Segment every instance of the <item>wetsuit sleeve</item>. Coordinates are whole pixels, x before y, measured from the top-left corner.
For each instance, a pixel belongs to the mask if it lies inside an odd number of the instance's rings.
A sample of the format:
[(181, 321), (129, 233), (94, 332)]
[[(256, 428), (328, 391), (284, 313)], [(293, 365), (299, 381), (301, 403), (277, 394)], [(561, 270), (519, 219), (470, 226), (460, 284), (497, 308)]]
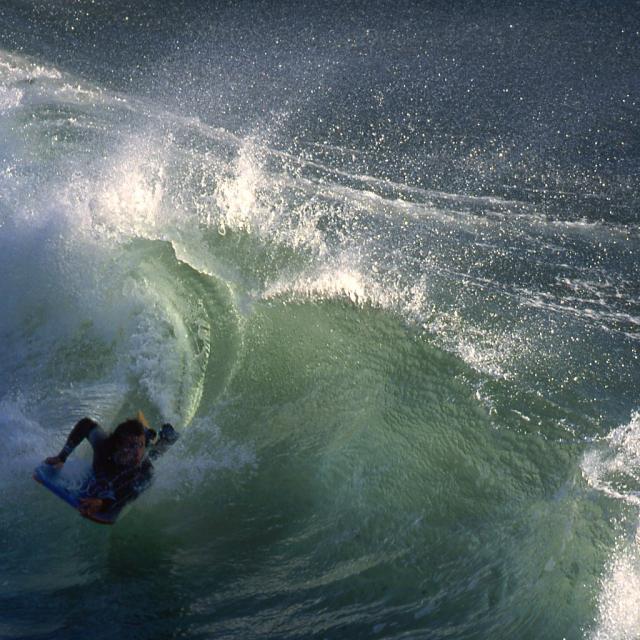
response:
[(106, 436), (101, 427), (94, 421), (88, 418), (84, 418), (75, 425), (67, 439), (65, 444), (59, 455), (61, 460), (65, 461), (70, 454), (85, 438), (89, 439), (91, 445), (95, 448)]
[(166, 423), (162, 427), (159, 435), (154, 443), (150, 445), (148, 451), (149, 451), (148, 455), (151, 460), (154, 460), (166, 452), (169, 447), (177, 441), (179, 435), (170, 423)]
[(140, 468), (131, 473), (125, 473), (113, 479), (110, 484), (111, 492), (108, 496), (104, 494), (106, 511), (116, 505), (121, 507), (137, 497), (150, 485), (153, 475), (153, 465), (147, 459)]

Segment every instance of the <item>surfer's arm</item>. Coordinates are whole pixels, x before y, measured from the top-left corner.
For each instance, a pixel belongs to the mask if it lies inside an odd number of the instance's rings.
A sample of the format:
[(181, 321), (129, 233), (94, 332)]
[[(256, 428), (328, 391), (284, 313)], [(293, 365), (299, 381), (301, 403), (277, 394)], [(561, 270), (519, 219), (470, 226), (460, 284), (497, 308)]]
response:
[(177, 441), (179, 435), (170, 423), (164, 423), (156, 440), (148, 448), (149, 459), (154, 460), (164, 453), (169, 447)]
[(87, 437), (94, 448), (102, 440), (107, 436), (100, 426), (94, 421), (85, 417), (76, 424), (69, 435), (64, 446), (58, 455), (53, 457), (47, 458), (45, 462), (54, 466), (62, 466), (73, 450)]

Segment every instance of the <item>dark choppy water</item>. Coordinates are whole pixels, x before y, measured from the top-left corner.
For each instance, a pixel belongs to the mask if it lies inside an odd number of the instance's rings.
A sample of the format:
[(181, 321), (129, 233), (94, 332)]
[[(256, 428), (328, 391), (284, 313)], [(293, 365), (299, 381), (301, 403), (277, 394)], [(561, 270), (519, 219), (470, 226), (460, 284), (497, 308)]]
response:
[[(241, 3), (12, 2), (0, 6), (0, 477), (0, 635), (4, 638), (246, 638), (640, 638), (640, 412), (639, 114), (639, 3)], [(30, 480), (32, 466), (58, 449), (74, 420), (87, 413), (109, 426), (138, 409), (181, 427), (182, 439), (158, 466), (157, 483), (114, 528), (105, 530), (82, 520)]]

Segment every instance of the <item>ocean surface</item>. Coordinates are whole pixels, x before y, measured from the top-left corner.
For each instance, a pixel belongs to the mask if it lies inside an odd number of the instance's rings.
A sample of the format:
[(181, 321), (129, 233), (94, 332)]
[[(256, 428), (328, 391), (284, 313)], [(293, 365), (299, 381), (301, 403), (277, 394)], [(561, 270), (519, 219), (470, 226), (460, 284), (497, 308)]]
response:
[[(136, 2), (132, 0), (2, 0), (0, 18), (0, 638), (5, 639), (539, 639), (640, 639), (640, 3), (636, 1), (426, 1)], [(172, 421), (183, 437), (156, 465), (156, 482), (113, 528), (86, 521), (30, 479), (34, 466), (59, 450), (75, 421), (87, 414), (110, 428), (141, 408), (153, 424)], [(85, 443), (73, 455), (91, 456)]]

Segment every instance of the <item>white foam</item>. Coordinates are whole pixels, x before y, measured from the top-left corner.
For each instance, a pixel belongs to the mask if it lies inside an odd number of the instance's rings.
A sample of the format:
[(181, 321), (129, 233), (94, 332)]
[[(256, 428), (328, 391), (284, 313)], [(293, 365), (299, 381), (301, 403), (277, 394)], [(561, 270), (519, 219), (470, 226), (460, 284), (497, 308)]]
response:
[(57, 452), (51, 442), (50, 435), (34, 417), (24, 396), (6, 396), (0, 400), (0, 458), (3, 462), (0, 466), (0, 476), (4, 485), (10, 483), (23, 484), (29, 479), (32, 471), (46, 456), (53, 455)]
[(208, 222), (222, 236), (229, 230), (251, 234), (267, 242), (281, 243), (296, 249), (305, 249), (323, 255), (326, 250), (326, 240), (317, 227), (317, 222), (323, 211), (321, 205), (311, 206), (308, 201), (295, 205), (289, 203), (289, 196), (293, 194), (295, 183), (285, 176), (267, 172), (264, 167), (269, 150), (250, 137), (240, 144), (238, 155), (226, 174), (216, 176), (217, 186), (214, 192), (214, 207), (209, 211)]
[(597, 602), (597, 613), (595, 619), (595, 624), (590, 636), (592, 640), (636, 640), (640, 635), (640, 528), (636, 533), (635, 540), (619, 543), (619, 548), (615, 550), (600, 582), (600, 591)]
[[(621, 538), (613, 552), (600, 580), (600, 590), (597, 600), (597, 613), (590, 636), (593, 640), (634, 640), (640, 637), (640, 522), (636, 526), (635, 539)], [(591, 486), (608, 496), (640, 508), (640, 411), (632, 415), (630, 422), (615, 429), (595, 448), (585, 454), (581, 465), (584, 477)]]
[(640, 507), (640, 411), (632, 415), (630, 422), (615, 429), (607, 436), (602, 445), (587, 452), (584, 456), (581, 465), (583, 475), (589, 484), (595, 489), (612, 497)]
[(302, 298), (325, 299), (347, 298), (355, 304), (372, 304), (378, 306), (385, 306), (384, 296), (371, 282), (367, 282), (357, 270), (346, 265), (344, 267), (328, 268), (322, 268), (309, 273), (299, 275), (290, 280), (282, 279), (268, 285), (260, 297), (266, 300), (277, 298)]
[(21, 89), (14, 87), (10, 87), (0, 86), (0, 112), (7, 111), (20, 105), (23, 97), (24, 93)]
[(62, 77), (62, 73), (57, 69), (53, 67), (38, 64), (26, 57), (13, 54), (0, 49), (0, 82), (6, 84), (45, 79), (54, 80), (58, 80)]
[(204, 310), (196, 321), (199, 327), (198, 338), (208, 337), (199, 348), (195, 346), (185, 319), (198, 310), (189, 310), (181, 297), (174, 299), (177, 291), (162, 287), (146, 287), (138, 282), (131, 282), (131, 295), (141, 303), (139, 311), (132, 316), (128, 325), (126, 348), (121, 354), (129, 372), (146, 391), (150, 399), (166, 420), (188, 425), (196, 411), (202, 394), (205, 373), (210, 351), (208, 318)]
[[(220, 211), (220, 215), (217, 222), (218, 232), (223, 236), (228, 228), (237, 231), (243, 231), (250, 232), (254, 222), (258, 221), (255, 215), (258, 208), (258, 191), (264, 179), (256, 153), (257, 149), (250, 139), (242, 147), (236, 161), (233, 173), (228, 177), (220, 181), (215, 193), (216, 203)], [(269, 228), (273, 222), (273, 215), (265, 217), (263, 215), (259, 222), (259, 228)]]

